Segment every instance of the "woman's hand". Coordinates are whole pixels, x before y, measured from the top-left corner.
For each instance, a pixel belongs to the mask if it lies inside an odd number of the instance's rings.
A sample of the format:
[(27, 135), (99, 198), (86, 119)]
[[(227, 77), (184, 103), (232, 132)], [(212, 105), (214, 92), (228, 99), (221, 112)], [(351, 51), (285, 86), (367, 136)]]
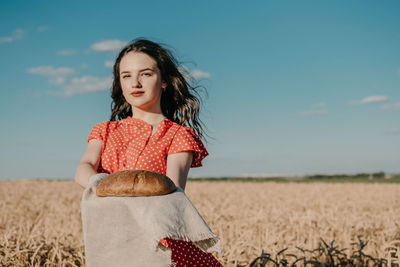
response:
[(89, 178), (97, 173), (97, 169), (100, 161), (101, 152), (102, 148), (102, 141), (93, 139), (89, 141), (87, 149), (84, 154), (80, 162), (77, 167), (75, 176), (74, 180), (84, 188), (88, 186), (89, 182)]
[(167, 166), (166, 175), (174, 182), (176, 186), (182, 188), (184, 191), (187, 180), (189, 171), (189, 170), (193, 160), (193, 154), (192, 150), (187, 152), (182, 152), (168, 155), (167, 160)]

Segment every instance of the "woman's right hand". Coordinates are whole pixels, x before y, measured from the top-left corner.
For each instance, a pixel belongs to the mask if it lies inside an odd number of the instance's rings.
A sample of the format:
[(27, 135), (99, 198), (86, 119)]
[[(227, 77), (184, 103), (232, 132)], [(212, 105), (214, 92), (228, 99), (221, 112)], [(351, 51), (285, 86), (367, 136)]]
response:
[(88, 186), (89, 182), (89, 178), (97, 173), (97, 171), (100, 160), (103, 142), (99, 140), (93, 139), (89, 141), (88, 146), (77, 167), (75, 175), (74, 180), (84, 188)]

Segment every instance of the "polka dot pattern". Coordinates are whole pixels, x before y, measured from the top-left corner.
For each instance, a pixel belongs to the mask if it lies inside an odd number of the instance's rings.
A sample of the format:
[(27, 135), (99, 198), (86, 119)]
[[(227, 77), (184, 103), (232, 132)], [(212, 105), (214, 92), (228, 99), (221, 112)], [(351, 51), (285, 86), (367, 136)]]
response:
[(117, 121), (105, 121), (94, 126), (88, 137), (88, 141), (94, 139), (101, 140), (103, 144), (98, 172), (110, 173), (130, 169), (137, 169), (148, 170), (166, 174), (166, 160), (168, 155), (186, 151), (193, 151), (194, 157), (191, 167), (198, 167), (203, 166), (201, 162), (208, 154), (201, 140), (191, 128), (186, 126), (182, 126), (167, 119), (163, 120), (157, 128), (153, 135), (152, 132), (152, 126), (142, 120), (130, 117)]
[(201, 250), (192, 242), (188, 242), (180, 240), (176, 240), (168, 238), (163, 239), (163, 244), (171, 249), (172, 253), (171, 257), (172, 265), (178, 267), (201, 267), (199, 266), (208, 267), (223, 267), (215, 258), (211, 253), (207, 253)]
[[(203, 166), (201, 162), (208, 154), (201, 140), (191, 128), (186, 126), (182, 126), (167, 119), (162, 121), (152, 135), (152, 126), (142, 120), (130, 117), (117, 121), (105, 121), (94, 126), (88, 137), (88, 141), (95, 139), (102, 141), (103, 143), (100, 162), (97, 172), (111, 173), (129, 169), (137, 169), (148, 170), (166, 174), (167, 156), (171, 154), (189, 151), (193, 151), (194, 157), (191, 167), (198, 167)], [(211, 253), (207, 253), (199, 249), (194, 243), (168, 238), (162, 238), (159, 243), (171, 249), (171, 260), (174, 266), (218, 266), (222, 266)]]

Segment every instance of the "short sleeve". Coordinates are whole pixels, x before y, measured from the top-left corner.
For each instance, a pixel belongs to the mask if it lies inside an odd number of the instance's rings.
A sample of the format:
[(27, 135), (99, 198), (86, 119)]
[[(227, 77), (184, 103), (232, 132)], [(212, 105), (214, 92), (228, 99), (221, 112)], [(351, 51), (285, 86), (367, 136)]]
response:
[(190, 151), (194, 151), (194, 156), (193, 161), (191, 167), (202, 167), (202, 161), (208, 154), (208, 153), (201, 140), (198, 135), (194, 132), (192, 128), (186, 126), (182, 126), (177, 132), (174, 137), (172, 141), (171, 145), (168, 151), (168, 155), (176, 153)]
[(108, 125), (107, 121), (105, 121), (103, 122), (98, 124), (93, 127), (88, 137), (88, 142), (93, 139), (99, 140), (104, 142), (104, 138), (107, 130), (107, 125)]

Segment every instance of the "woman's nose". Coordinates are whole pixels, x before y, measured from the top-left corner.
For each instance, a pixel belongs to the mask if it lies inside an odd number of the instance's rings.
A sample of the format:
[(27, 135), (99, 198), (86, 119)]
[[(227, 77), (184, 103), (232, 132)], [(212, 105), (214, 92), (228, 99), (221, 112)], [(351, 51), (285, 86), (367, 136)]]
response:
[(141, 87), (141, 83), (139, 77), (133, 77), (131, 80), (131, 87), (134, 88), (139, 88)]

